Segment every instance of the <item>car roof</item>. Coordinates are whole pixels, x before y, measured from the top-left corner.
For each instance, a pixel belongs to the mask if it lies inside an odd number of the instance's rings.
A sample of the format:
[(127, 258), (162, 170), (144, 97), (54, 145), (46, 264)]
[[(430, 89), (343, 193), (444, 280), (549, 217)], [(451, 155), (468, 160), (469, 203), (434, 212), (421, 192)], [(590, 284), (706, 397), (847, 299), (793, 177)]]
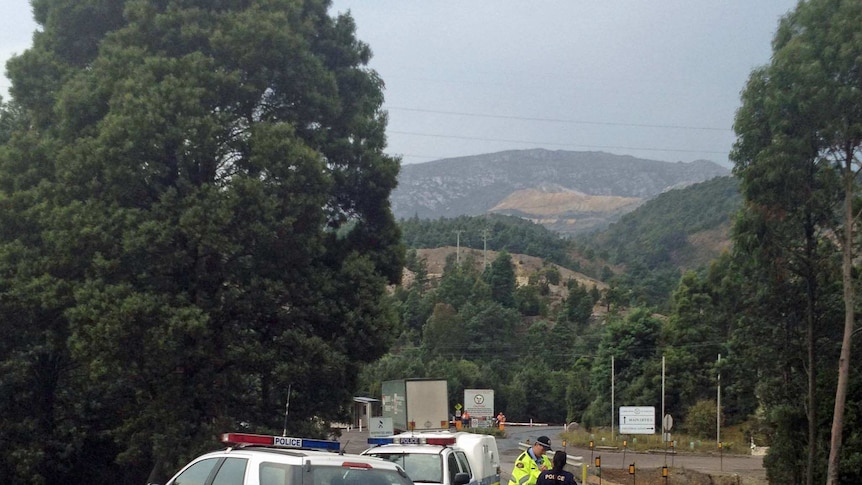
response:
[(199, 456), (195, 461), (206, 458), (233, 456), (255, 457), (278, 463), (295, 464), (302, 464), (309, 459), (316, 465), (342, 466), (345, 462), (362, 463), (367, 463), (376, 468), (397, 470), (398, 466), (387, 460), (365, 455), (349, 454), (325, 451), (296, 449), (286, 449), (261, 446), (245, 446), (228, 448), (212, 452)]
[(425, 444), (407, 444), (403, 445), (399, 444), (385, 444), (383, 445), (374, 446), (364, 451), (363, 454), (382, 453), (404, 453), (427, 454), (442, 454), (445, 449), (450, 449), (460, 451), (464, 451), (459, 448), (452, 446), (433, 445)]

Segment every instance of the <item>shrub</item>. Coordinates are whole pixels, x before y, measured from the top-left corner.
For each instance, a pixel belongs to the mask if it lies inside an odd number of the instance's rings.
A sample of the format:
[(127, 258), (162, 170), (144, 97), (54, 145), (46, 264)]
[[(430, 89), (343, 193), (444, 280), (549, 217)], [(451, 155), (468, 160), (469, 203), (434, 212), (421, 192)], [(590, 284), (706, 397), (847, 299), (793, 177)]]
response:
[(713, 436), (716, 429), (716, 402), (712, 400), (702, 400), (697, 402), (688, 409), (684, 422), (684, 430), (689, 434), (701, 438), (707, 438)]

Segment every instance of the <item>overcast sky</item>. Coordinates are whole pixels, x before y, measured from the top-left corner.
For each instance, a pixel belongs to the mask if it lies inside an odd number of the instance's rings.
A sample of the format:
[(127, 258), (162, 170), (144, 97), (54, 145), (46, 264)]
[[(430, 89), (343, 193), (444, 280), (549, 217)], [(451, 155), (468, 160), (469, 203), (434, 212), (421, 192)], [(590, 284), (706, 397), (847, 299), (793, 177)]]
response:
[[(444, 158), (526, 148), (605, 152), (673, 162), (706, 159), (730, 166), (727, 156), (734, 140), (732, 125), (740, 93), (752, 68), (769, 62), (772, 38), (780, 18), (796, 5), (796, 0), (484, 0), (334, 0), (333, 13), (350, 10), (358, 25), (358, 37), (371, 46), (374, 56), (370, 65), (383, 77), (389, 118), (389, 153), (403, 156), (403, 163), (418, 163)], [(4, 0), (0, 18), (0, 61), (29, 48), (34, 25), (28, 0)], [(4, 77), (0, 81), (4, 100), (10, 83)]]

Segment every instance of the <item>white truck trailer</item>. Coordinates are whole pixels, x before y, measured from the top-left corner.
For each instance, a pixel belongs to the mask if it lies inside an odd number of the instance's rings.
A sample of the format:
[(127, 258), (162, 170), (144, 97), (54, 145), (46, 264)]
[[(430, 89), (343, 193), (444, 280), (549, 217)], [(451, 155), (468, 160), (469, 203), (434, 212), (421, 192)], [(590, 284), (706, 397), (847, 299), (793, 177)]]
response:
[(384, 381), (382, 385), (382, 416), (391, 418), (394, 431), (448, 430), (449, 426), (448, 392), (447, 381), (438, 379), (422, 379), (415, 378)]

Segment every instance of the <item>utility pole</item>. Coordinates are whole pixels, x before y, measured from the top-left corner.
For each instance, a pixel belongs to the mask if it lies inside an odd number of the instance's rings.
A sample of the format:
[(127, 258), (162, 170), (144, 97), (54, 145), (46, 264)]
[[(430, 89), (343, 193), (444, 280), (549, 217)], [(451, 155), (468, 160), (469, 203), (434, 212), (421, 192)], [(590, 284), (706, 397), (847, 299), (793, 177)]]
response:
[[(664, 358), (664, 355), (661, 356), (661, 440), (667, 444), (667, 431), (664, 426), (664, 365), (665, 363)], [(667, 464), (667, 453), (664, 457), (665, 464)], [(667, 445), (665, 445), (665, 449), (667, 449)]]
[(489, 231), (487, 228), (483, 229), (482, 233), (483, 239), (483, 270), (488, 267), (487, 266), (487, 242)]
[(457, 237), (457, 243), (456, 258), (456, 262), (459, 267), (460, 265), (460, 234), (465, 231), (461, 229), (458, 229), (454, 231), (456, 233)]
[(719, 367), (718, 375), (717, 380), (717, 417), (716, 421), (717, 435), (717, 442), (720, 447), (721, 439), (720, 429), (721, 413), (721, 375), (720, 368), (721, 354), (718, 354), (717, 367)]
[(284, 418), (283, 437), (287, 437), (287, 423), (289, 411), (289, 406), (292, 384), (289, 384), (286, 402)]

